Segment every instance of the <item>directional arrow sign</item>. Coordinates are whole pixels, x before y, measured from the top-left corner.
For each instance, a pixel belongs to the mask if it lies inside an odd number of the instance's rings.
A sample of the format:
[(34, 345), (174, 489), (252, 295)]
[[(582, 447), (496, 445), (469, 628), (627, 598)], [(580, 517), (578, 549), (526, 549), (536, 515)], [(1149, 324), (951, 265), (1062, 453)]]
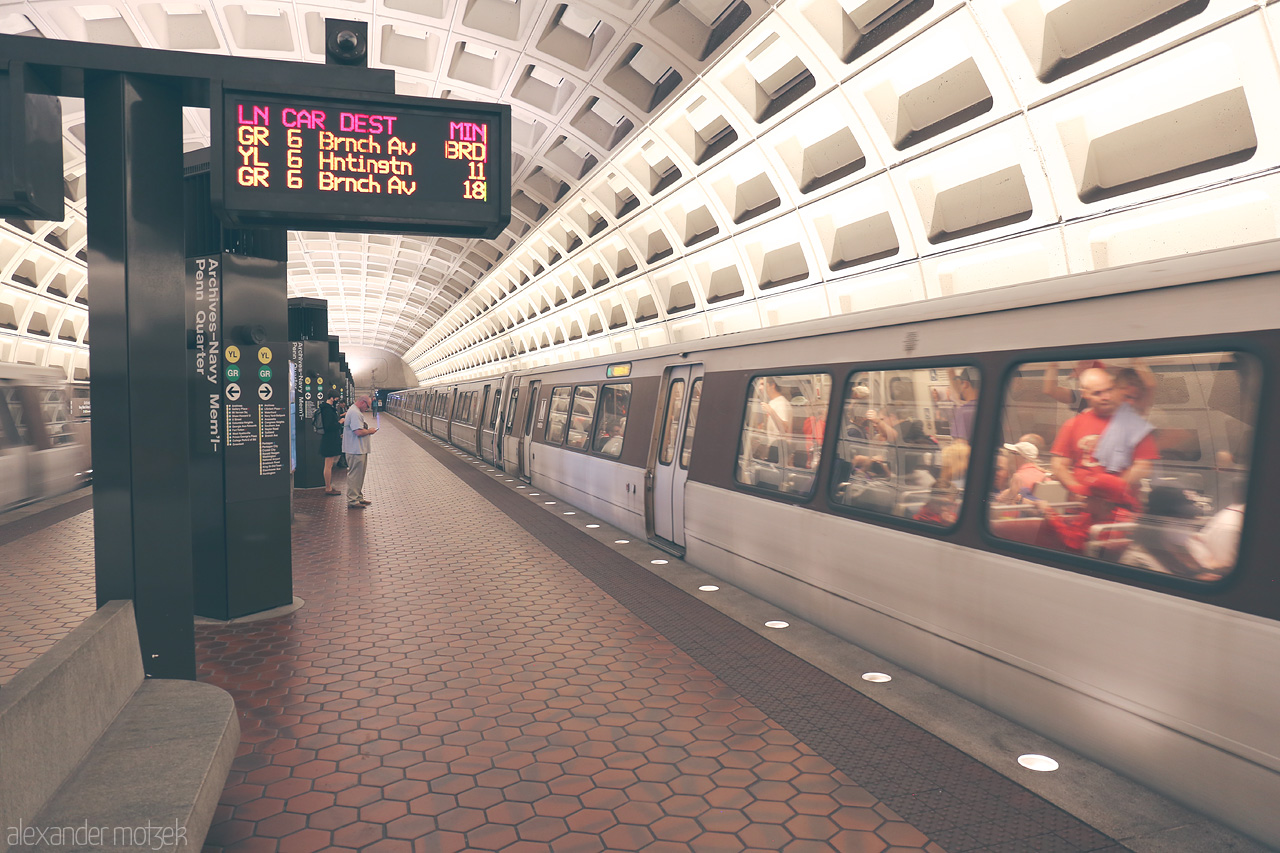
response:
[(267, 384), (261, 384), (258, 388), (258, 395), (261, 400), (266, 401), (271, 399), (273, 392), (271, 386)]
[(232, 383), (226, 386), (226, 394), (228, 399), (234, 402), (239, 400), (241, 396), (241, 387), (236, 383)]

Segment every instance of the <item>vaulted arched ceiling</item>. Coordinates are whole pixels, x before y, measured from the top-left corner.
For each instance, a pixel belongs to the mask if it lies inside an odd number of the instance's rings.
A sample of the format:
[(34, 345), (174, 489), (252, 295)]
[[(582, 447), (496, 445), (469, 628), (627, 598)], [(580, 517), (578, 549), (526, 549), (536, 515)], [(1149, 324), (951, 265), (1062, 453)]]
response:
[[(326, 16), (369, 21), (372, 65), (395, 70), (400, 94), (506, 102), (513, 109), (513, 221), (497, 241), (301, 232), (290, 234), (289, 294), (329, 300), (331, 334), (405, 357), (421, 379), (492, 372), (502, 367), (571, 359), (1235, 245), (1280, 237), (1280, 121), (1271, 105), (1280, 102), (1280, 3), (1257, 0), (787, 0), (774, 4), (745, 0), (332, 0), (328, 3), (27, 0), (0, 6), (0, 32), (319, 63)], [(5, 222), (0, 228), (0, 360), (38, 360), (73, 371), (86, 360), (82, 106), (65, 102), (68, 219), (62, 223)], [(186, 145), (207, 145), (207, 112), (186, 110)]]

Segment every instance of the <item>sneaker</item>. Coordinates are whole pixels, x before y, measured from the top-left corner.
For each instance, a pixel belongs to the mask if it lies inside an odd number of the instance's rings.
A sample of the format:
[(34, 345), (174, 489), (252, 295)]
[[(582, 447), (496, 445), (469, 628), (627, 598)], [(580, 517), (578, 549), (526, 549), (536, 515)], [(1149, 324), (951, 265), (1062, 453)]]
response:
[(364, 506), (368, 506), (371, 505), (372, 501), (364, 499), (360, 499), (358, 503)]
[(365, 509), (367, 505), (360, 503), (348, 503), (348, 509)]

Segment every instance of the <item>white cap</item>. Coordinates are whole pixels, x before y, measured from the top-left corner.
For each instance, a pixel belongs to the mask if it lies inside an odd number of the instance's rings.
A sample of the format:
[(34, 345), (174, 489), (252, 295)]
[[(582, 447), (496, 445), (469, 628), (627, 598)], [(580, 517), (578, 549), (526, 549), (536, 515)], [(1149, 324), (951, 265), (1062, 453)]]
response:
[(1035, 445), (1030, 442), (1025, 441), (1012, 444), (1003, 444), (1004, 448), (1020, 455), (1030, 461), (1036, 461), (1038, 457), (1039, 452)]

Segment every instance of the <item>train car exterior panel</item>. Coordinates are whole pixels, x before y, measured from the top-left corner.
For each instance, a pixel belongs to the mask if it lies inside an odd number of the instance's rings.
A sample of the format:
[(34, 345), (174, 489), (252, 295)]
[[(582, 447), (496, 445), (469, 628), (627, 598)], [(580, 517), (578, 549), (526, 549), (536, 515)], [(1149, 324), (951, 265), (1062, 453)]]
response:
[(537, 489), (589, 512), (610, 524), (638, 537), (645, 536), (645, 524), (643, 496), (644, 469), (621, 465), (612, 460), (582, 455), (547, 445), (538, 445), (534, 450), (532, 485)]
[[(1280, 588), (1272, 555), (1280, 550), (1280, 500), (1271, 488), (1280, 457), (1267, 437), (1280, 421), (1280, 276), (1269, 274), (1152, 288), (1153, 277), (1173, 277), (1173, 266), (1075, 278), (645, 351), (630, 358), (632, 394), (623, 453), (616, 460), (582, 447), (586, 407), (578, 407), (577, 387), (602, 384), (608, 358), (525, 371), (515, 377), (520, 396), (503, 453), (507, 471), (523, 471), (549, 500), (567, 501), (663, 548), (681, 544), (655, 532), (653, 477), (660, 455), (670, 463), (675, 376), (700, 376), (701, 410), (679, 499), (667, 504), (688, 562), (1279, 848), (1280, 822), (1270, 804), (1280, 799), (1280, 683), (1272, 676), (1280, 653)], [(1124, 482), (1130, 514), (1091, 520), (1086, 548), (1013, 535), (1017, 530), (1053, 530), (1051, 512), (1088, 514), (1088, 492), (1064, 489), (1054, 464), (1068, 422), (1087, 409), (1083, 371), (1140, 373), (1149, 374), (1147, 411), (1159, 442), (1143, 477)], [(1171, 523), (1197, 535), (1234, 511), (1238, 519), (1231, 562), (1176, 567), (1120, 562), (1120, 552), (1155, 548), (1138, 534)], [(1010, 448), (1041, 432), (1041, 467), (1064, 498), (1014, 490)], [(898, 438), (876, 439), (897, 456), (858, 457), (850, 425), (868, 429), (872, 399), (896, 419)], [(849, 500), (851, 485), (892, 484), (898, 499), (879, 508)], [(1200, 510), (1176, 516), (1154, 502), (1178, 492)], [(929, 516), (931, 495), (951, 495), (946, 514)], [(928, 427), (921, 442), (909, 438), (922, 421)], [(1208, 270), (1212, 262), (1198, 257), (1187, 268)], [(1059, 381), (1064, 362), (1077, 373)], [(548, 442), (553, 412), (560, 427)]]
[(0, 510), (71, 491), (91, 479), (90, 432), (86, 388), (67, 383), (59, 370), (22, 365), (0, 364)]
[(1267, 802), (1280, 796), (1280, 733), (1267, 709), (1280, 708), (1280, 682), (1258, 674), (1272, 672), (1280, 655), (1280, 628), (1271, 620), (1197, 605), (1162, 594), (1059, 571), (1015, 559), (924, 539), (907, 533), (817, 514), (691, 483), (686, 496), (687, 559), (726, 581), (1064, 744), (1263, 838), (1275, 838), (1280, 826)]

